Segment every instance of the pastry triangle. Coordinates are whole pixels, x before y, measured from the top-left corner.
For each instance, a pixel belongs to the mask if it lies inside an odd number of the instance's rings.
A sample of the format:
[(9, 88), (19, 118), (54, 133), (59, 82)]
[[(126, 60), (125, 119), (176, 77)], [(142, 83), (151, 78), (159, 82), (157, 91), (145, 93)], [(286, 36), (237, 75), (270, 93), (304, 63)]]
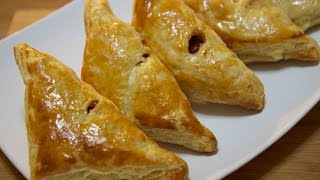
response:
[(186, 179), (188, 170), (185, 162), (173, 154), (161, 148), (123, 116), (115, 105), (109, 100), (101, 96), (89, 85), (79, 80), (74, 72), (50, 55), (38, 51), (25, 44), (19, 44), (14, 47), (15, 58), (26, 86), (25, 101), (26, 124), (29, 148), (29, 157), (31, 172), (31, 179), (162, 179)]
[(84, 58), (82, 70), (82, 79), (93, 86), (102, 95), (112, 100), (127, 117), (151, 137), (156, 140), (175, 144), (179, 144), (194, 150), (202, 152), (212, 152), (217, 150), (217, 142), (213, 134), (198, 121), (192, 111), (188, 100), (179, 87), (178, 84), (171, 73), (151, 51), (148, 47), (144, 46), (140, 36), (133, 27), (128, 24), (121, 21), (114, 16), (108, 4), (105, 0), (87, 0), (85, 7), (86, 46), (84, 52)]
[(230, 104), (258, 110), (262, 109), (264, 102), (264, 89), (263, 85), (256, 75), (243, 64), (231, 50), (230, 51), (215, 32), (196, 17), (194, 11), (187, 6), (180, 0), (136, 0), (133, 18), (133, 24), (140, 33), (148, 46), (152, 48), (156, 52), (160, 59), (172, 72), (183, 90), (191, 101), (202, 103), (209, 102)]
[(320, 0), (268, 0), (257, 0), (254, 2), (263, 5), (270, 5), (281, 8), (291, 19), (293, 22), (303, 30), (305, 30), (314, 26), (320, 24)]
[(226, 44), (231, 49), (246, 63), (257, 62), (271, 62), (289, 59), (294, 59), (308, 61), (319, 61), (320, 55), (319, 47), (314, 39), (307, 35), (297, 26), (290, 19), (282, 10), (274, 6), (268, 6), (258, 3), (254, 0), (240, 0), (236, 1), (232, 0), (185, 0), (183, 1), (196, 12), (199, 18), (216, 31)]

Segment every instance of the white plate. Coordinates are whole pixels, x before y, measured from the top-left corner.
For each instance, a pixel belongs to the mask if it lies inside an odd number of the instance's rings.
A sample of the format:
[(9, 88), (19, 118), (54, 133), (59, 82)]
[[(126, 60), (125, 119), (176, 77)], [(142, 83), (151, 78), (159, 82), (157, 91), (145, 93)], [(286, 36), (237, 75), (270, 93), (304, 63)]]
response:
[[(235, 170), (253, 158), (277, 140), (301, 119), (320, 99), (320, 65), (300, 62), (281, 62), (283, 63), (265, 64), (251, 66), (262, 80), (265, 86), (266, 102), (264, 110), (260, 113), (240, 108), (223, 105), (213, 105), (193, 106), (197, 116), (203, 124), (214, 132), (219, 142), (219, 152), (214, 155), (196, 153), (183, 148), (169, 145), (163, 145), (181, 156), (189, 165), (191, 179), (218, 179), (223, 177)], [(0, 128), (0, 141), (1, 149), (25, 177), (29, 177), (28, 153), (24, 120), (24, 86), (18, 70), (15, 64), (12, 50), (12, 46), (23, 41), (40, 50), (51, 54), (56, 57), (75, 70), (79, 76), (85, 39), (83, 19), (83, 1), (79, 0), (70, 3), (46, 18), (11, 36), (0, 41), (0, 53), (1, 57), (0, 66), (0, 109), (1, 113)], [(110, 0), (111, 5), (116, 15), (127, 22), (131, 20), (132, 4), (131, 0), (124, 1)], [(319, 28), (310, 34), (320, 42), (320, 32)]]

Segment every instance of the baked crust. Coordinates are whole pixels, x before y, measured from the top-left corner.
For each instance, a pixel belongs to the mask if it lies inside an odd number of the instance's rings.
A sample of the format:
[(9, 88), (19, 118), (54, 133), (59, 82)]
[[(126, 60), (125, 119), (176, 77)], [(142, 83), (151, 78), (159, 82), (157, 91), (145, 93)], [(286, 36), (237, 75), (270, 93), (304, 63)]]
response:
[[(225, 44), (213, 30), (196, 17), (194, 11), (187, 6), (180, 0), (136, 0), (134, 9), (133, 24), (140, 33), (148, 46), (150, 46), (160, 58), (161, 61), (171, 70), (178, 82), (181, 88), (186, 94), (191, 101), (202, 103), (209, 102), (230, 104), (258, 110), (263, 109), (264, 99), (264, 89), (263, 85), (253, 72), (246, 67), (231, 50), (227, 48)], [(194, 47), (192, 45), (198, 41), (198, 46)]]
[(14, 47), (15, 58), (26, 86), (25, 99), (25, 113), (29, 150), (29, 161), (31, 173), (31, 179), (186, 179), (188, 172), (187, 164), (175, 155), (161, 148), (121, 114), (117, 107), (109, 100), (101, 96), (89, 85), (79, 80), (74, 72), (50, 55), (38, 51), (22, 43)]
[[(284, 11), (266, 1), (252, 0), (240, 0), (236, 1), (230, 0), (184, 0), (184, 2), (196, 12), (199, 18), (215, 30), (227, 45), (230, 48), (246, 63), (266, 61), (266, 62), (290, 59), (295, 59), (307, 61), (319, 61), (320, 55), (319, 45), (309, 36), (304, 33), (299, 27), (294, 24)], [(285, 4), (286, 1), (281, 1), (281, 3)]]
[(281, 8), (291, 19), (292, 21), (304, 31), (316, 25), (320, 24), (320, 0), (268, 0), (257, 0), (254, 2), (259, 4), (266, 5), (270, 5)]
[(93, 86), (99, 93), (113, 101), (128, 118), (155, 140), (182, 145), (191, 149), (202, 152), (212, 152), (217, 150), (217, 141), (213, 134), (198, 121), (192, 111), (188, 100), (179, 87), (171, 72), (161, 63), (157, 56), (153, 54), (149, 48), (143, 45), (141, 37), (132, 26), (116, 18), (113, 14), (108, 4), (105, 0), (87, 0), (85, 7), (85, 24), (87, 37), (82, 70), (82, 79)]

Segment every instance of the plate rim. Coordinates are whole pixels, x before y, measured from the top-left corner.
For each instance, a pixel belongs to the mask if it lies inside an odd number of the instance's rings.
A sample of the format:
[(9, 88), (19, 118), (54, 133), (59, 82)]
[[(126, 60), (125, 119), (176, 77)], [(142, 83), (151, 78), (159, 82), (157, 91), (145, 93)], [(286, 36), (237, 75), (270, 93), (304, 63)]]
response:
[(251, 151), (245, 156), (241, 159), (234, 163), (233, 165), (221, 170), (221, 171), (212, 174), (208, 176), (207, 180), (216, 179), (221, 179), (231, 174), (259, 155), (264, 151), (270, 147), (288, 132), (314, 107), (319, 101), (320, 103), (320, 86), (312, 95), (307, 98), (301, 106), (302, 107), (297, 107), (292, 110), (296, 110), (290, 115), (296, 117), (290, 121), (286, 124), (282, 126), (279, 130), (275, 131), (274, 135), (267, 140), (258, 147)]
[(32, 28), (33, 28), (46, 21), (49, 19), (50, 19), (58, 14), (62, 13), (67, 9), (74, 5), (75, 4), (80, 2), (84, 0), (71, 0), (71, 1), (62, 6), (51, 12), (44, 17), (41, 17), (43, 18), (37, 20), (21, 29), (9, 35), (8, 35), (2, 39), (0, 39), (0, 44), (5, 43), (5, 42), (10, 40), (16, 36), (17, 36)]

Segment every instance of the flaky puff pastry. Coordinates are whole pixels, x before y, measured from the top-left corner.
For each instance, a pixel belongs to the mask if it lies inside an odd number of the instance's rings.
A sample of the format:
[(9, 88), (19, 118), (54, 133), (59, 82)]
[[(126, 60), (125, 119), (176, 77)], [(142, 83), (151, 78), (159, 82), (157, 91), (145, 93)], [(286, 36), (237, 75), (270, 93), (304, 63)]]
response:
[(50, 55), (38, 51), (25, 44), (19, 44), (14, 47), (15, 58), (26, 86), (25, 97), (25, 112), (29, 150), (29, 161), (31, 172), (31, 179), (186, 179), (188, 170), (185, 162), (173, 154), (161, 148), (121, 114), (117, 107), (109, 100), (101, 96), (89, 85), (79, 80), (74, 72)]
[(264, 102), (264, 88), (261, 82), (252, 71), (248, 69), (238, 57), (230, 50), (213, 30), (196, 17), (194, 11), (187, 6), (180, 0), (136, 0), (134, 9), (133, 24), (141, 34), (146, 44), (153, 49), (163, 63), (169, 68), (176, 78), (182, 89), (191, 101), (202, 103), (209, 102), (230, 104), (258, 110), (262, 109)]
[(172, 74), (148, 48), (142, 44), (142, 40), (138, 32), (130, 25), (121, 21), (114, 16), (108, 4), (105, 0), (87, 0), (85, 7), (85, 24), (87, 36), (82, 71), (82, 79), (93, 86), (99, 93), (113, 101), (128, 118), (155, 140), (182, 145), (191, 149), (202, 152), (212, 152), (217, 150), (217, 142), (213, 134), (198, 121), (192, 111), (188, 100), (179, 87)]
[(297, 25), (303, 30), (305, 30), (316, 25), (320, 24), (320, 0), (257, 0), (253, 3), (257, 3), (263, 5), (270, 5), (275, 6), (280, 8), (291, 18), (293, 22)]
[(267, 6), (260, 3), (256, 3), (256, 0), (184, 0), (185, 3), (195, 11), (200, 19), (202, 20), (217, 32), (227, 45), (230, 48), (246, 63), (257, 62), (272, 62), (287, 59), (295, 59), (307, 61), (319, 61), (320, 55), (320, 51), (316, 41), (306, 34), (297, 26), (290, 19), (280, 8), (273, 6)]

